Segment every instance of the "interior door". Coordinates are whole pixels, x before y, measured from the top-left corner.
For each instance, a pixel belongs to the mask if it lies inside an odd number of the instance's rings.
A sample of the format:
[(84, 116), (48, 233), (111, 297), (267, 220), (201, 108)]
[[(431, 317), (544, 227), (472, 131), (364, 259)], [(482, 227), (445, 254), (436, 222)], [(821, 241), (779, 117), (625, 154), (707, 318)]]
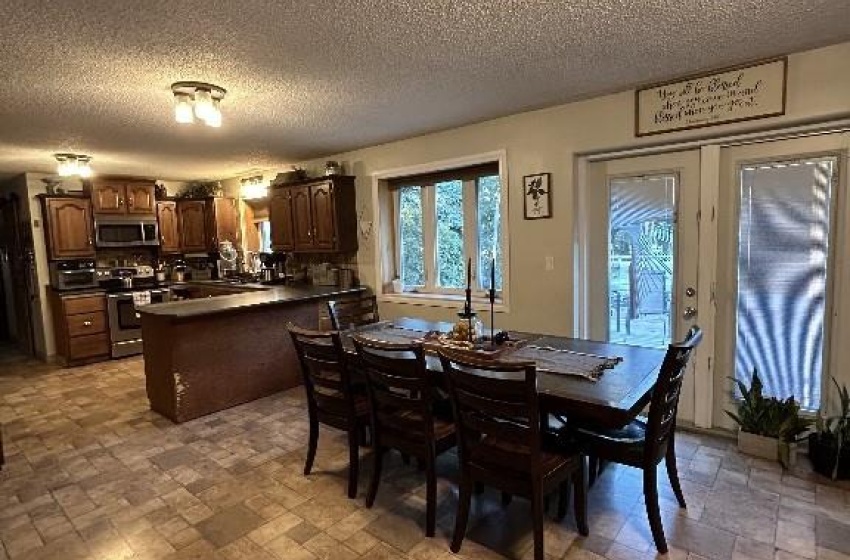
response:
[[(656, 155), (624, 158), (593, 162), (588, 167), (588, 215), (601, 217), (591, 224), (588, 233), (589, 244), (587, 322), (590, 338), (631, 345), (664, 348), (672, 341), (682, 339), (690, 327), (698, 323), (698, 312), (696, 308), (698, 252), (698, 218), (700, 195), (700, 151), (690, 150)], [(694, 419), (694, 375), (687, 375), (679, 407), (679, 418)]]
[(831, 341), (845, 340), (847, 336), (837, 318), (850, 312), (845, 286), (850, 275), (846, 258), (848, 231), (847, 197), (843, 195), (850, 137), (846, 133), (728, 147), (721, 149), (718, 212), (717, 330), (728, 334), (717, 338), (713, 417), (716, 427), (735, 428), (723, 411), (733, 409), (736, 397), (730, 377), (736, 377), (749, 384), (753, 370), (757, 370), (769, 395), (785, 398), (793, 395), (805, 410), (819, 409), (827, 399), (825, 391), (831, 386), (830, 376), (848, 382), (849, 352)]

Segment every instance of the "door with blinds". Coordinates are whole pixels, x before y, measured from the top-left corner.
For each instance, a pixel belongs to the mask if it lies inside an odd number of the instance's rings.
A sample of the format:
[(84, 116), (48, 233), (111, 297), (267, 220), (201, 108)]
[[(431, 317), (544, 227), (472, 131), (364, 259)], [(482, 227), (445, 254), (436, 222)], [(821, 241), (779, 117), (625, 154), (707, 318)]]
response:
[(774, 141), (721, 149), (721, 178), (718, 201), (717, 326), (715, 396), (714, 423), (721, 427), (734, 428), (724, 411), (732, 408), (738, 396), (731, 377), (749, 384), (756, 370), (768, 395), (784, 398), (794, 396), (805, 410), (815, 411), (823, 405), (827, 378), (845, 359), (834, 345), (834, 318), (843, 302), (839, 290), (844, 273), (839, 265), (846, 260), (844, 207), (847, 203), (841, 187), (846, 167), (846, 135), (836, 134), (802, 139)]

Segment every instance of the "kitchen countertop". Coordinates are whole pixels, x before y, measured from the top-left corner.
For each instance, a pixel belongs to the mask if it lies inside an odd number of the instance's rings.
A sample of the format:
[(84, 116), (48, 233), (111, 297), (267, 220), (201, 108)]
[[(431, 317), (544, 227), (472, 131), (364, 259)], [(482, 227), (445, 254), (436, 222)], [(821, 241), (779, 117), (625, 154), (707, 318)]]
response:
[[(364, 287), (343, 288), (328, 286), (279, 286), (257, 285), (261, 290), (252, 291), (206, 298), (167, 302), (140, 306), (137, 310), (143, 314), (179, 318), (187, 318), (235, 312), (247, 309), (320, 299), (325, 299), (345, 295), (352, 295), (365, 291)], [(235, 285), (253, 287), (251, 284)]]

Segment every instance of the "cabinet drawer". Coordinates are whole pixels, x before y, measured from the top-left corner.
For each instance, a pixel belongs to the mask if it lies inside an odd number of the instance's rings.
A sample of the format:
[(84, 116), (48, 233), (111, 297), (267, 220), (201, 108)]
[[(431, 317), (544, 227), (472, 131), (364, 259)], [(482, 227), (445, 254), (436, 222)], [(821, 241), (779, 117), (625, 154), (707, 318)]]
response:
[(73, 337), (69, 339), (69, 358), (73, 360), (103, 355), (105, 356), (109, 354), (109, 339), (107, 333)]
[(68, 333), (70, 337), (95, 334), (106, 332), (107, 321), (105, 313), (101, 312), (87, 313), (71, 315), (66, 318), (68, 329)]
[(106, 298), (102, 295), (95, 295), (97, 296), (63, 298), (64, 311), (66, 315), (72, 315), (90, 313), (104, 312), (106, 307)]

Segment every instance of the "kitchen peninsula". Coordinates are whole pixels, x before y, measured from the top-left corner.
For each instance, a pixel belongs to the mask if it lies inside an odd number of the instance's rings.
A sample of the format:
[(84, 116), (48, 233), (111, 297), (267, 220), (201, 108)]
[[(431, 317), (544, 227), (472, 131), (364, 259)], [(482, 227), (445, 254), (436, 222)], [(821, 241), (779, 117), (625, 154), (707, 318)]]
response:
[(330, 299), (357, 296), (364, 289), (309, 286), (275, 287), (251, 285), (242, 293), (140, 306), (144, 347), (146, 386), (151, 409), (178, 423), (186, 421), (260, 398), (300, 384), (300, 376), (296, 353), (285, 327), (288, 320), (306, 328), (317, 328), (320, 306)]

